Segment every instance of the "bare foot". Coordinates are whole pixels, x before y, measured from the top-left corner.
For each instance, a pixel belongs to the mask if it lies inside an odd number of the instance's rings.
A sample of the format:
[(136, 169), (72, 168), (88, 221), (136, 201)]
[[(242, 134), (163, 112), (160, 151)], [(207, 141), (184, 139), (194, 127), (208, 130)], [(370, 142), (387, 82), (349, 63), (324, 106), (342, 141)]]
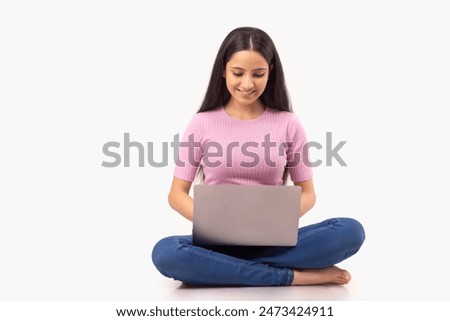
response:
[(347, 271), (339, 268), (335, 266), (319, 269), (312, 269), (294, 270), (294, 277), (293, 281), (291, 285), (308, 285), (331, 284), (336, 284), (341, 285), (346, 284), (350, 281), (351, 277), (350, 273)]

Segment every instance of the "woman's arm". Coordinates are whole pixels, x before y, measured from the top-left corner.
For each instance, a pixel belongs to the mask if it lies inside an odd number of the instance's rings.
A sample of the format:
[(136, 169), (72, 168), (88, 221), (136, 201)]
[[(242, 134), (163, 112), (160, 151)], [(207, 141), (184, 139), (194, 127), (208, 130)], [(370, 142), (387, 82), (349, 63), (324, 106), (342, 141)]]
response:
[(314, 206), (316, 199), (316, 197), (314, 189), (314, 185), (312, 179), (310, 179), (305, 181), (299, 182), (294, 182), (294, 185), (299, 186), (301, 186), (302, 189), (300, 205), (300, 217), (304, 215), (307, 212)]
[(189, 193), (192, 183), (188, 181), (182, 180), (174, 176), (168, 198), (169, 205), (176, 211), (186, 218), (191, 221), (193, 220), (193, 199), (190, 197)]

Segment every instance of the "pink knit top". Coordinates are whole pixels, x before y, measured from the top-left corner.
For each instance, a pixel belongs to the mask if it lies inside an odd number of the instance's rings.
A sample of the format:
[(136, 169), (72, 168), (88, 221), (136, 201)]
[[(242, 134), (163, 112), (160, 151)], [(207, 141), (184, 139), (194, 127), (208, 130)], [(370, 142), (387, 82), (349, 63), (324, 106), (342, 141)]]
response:
[(283, 185), (283, 172), (287, 166), (292, 181), (296, 182), (308, 180), (312, 177), (312, 169), (308, 166), (307, 151), (305, 147), (307, 140), (303, 127), (295, 114), (268, 108), (257, 118), (249, 120), (239, 120), (230, 117), (222, 107), (214, 110), (195, 114), (189, 122), (181, 141), (177, 163), (175, 167), (174, 176), (180, 179), (193, 182), (199, 165), (203, 167), (205, 178), (203, 184), (266, 185)]

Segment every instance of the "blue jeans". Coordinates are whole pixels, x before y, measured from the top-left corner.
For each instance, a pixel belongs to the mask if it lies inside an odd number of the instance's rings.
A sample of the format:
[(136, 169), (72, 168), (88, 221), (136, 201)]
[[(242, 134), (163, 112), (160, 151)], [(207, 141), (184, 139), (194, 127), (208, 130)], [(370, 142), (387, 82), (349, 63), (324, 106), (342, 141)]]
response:
[(152, 259), (155, 266), (164, 276), (190, 284), (205, 285), (256, 286), (291, 285), (293, 278), (293, 269), (307, 269), (328, 267), (336, 264), (355, 254), (364, 242), (365, 234), (363, 227), (358, 221), (350, 218), (332, 218), (319, 223), (299, 228), (297, 245), (292, 247), (284, 247), (228, 246), (200, 247), (192, 245), (192, 236), (173, 236), (162, 239), (153, 247)]

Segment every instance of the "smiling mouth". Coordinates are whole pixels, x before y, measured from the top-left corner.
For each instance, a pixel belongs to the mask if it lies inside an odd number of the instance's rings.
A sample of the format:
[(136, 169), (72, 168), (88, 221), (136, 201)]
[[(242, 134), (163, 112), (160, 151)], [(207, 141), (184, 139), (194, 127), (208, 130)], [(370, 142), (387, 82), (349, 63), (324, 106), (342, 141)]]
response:
[(246, 91), (238, 89), (236, 90), (238, 91), (242, 94), (245, 95), (249, 95), (255, 92), (257, 90), (252, 90)]

